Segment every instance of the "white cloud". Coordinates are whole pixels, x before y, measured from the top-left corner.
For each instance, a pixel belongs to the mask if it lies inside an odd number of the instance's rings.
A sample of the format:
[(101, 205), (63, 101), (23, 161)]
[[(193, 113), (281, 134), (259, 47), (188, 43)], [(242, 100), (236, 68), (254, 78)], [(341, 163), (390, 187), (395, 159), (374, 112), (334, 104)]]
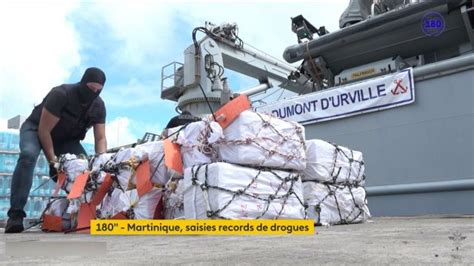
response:
[[(217, 24), (224, 22), (237, 22), (245, 41), (280, 58), (285, 47), (295, 43), (296, 38), (291, 31), (290, 18), (302, 13), (316, 25), (323, 23), (330, 29), (337, 29), (338, 17), (347, 4), (347, 0), (329, 1), (241, 1), (237, 2), (231, 1), (172, 1), (128, 0), (123, 1), (98, 1), (86, 4), (87, 10), (81, 14), (92, 19), (99, 18), (108, 26), (109, 33), (121, 43), (113, 50), (116, 62), (130, 66), (137, 66), (143, 69), (150, 68), (162, 68), (151, 58), (167, 58), (180, 57), (175, 59), (181, 61), (184, 49), (191, 44), (191, 31), (193, 27), (203, 26), (205, 21), (210, 21)], [(191, 28), (183, 27), (183, 22), (189, 23)], [(182, 43), (182, 39), (187, 39), (188, 43)]]
[[(106, 132), (107, 144), (108, 148), (111, 148), (129, 144), (134, 143), (139, 139), (141, 139), (146, 132), (160, 134), (162, 130), (162, 126), (158, 124), (145, 123), (141, 121), (136, 121), (127, 117), (117, 117), (112, 121), (106, 124)], [(86, 143), (94, 143), (94, 138), (93, 131), (91, 128), (88, 132), (84, 141)]]
[(140, 121), (133, 120), (132, 125), (133, 130), (139, 134), (139, 136), (137, 137), (141, 138), (143, 137), (145, 133), (149, 132), (150, 133), (157, 134), (161, 134), (164, 127), (164, 126), (159, 123), (147, 123)]
[(137, 138), (131, 131), (130, 124), (130, 120), (126, 117), (119, 117), (114, 120), (106, 125), (106, 134), (108, 143), (108, 147), (115, 147), (136, 142)]
[[(72, 71), (78, 71), (83, 59), (95, 56), (94, 54), (80, 54), (81, 49), (96, 45), (93, 40), (81, 40), (75, 28), (79, 24), (71, 18), (97, 23), (98, 29), (105, 30), (107, 35), (114, 38), (113, 46), (107, 45), (117, 72), (128, 70), (122, 76), (110, 75), (107, 80), (125, 80), (125, 82), (110, 82), (103, 94), (108, 106), (137, 107), (150, 104), (157, 104), (173, 111), (173, 103), (160, 100), (160, 71), (162, 66), (174, 60), (183, 62), (183, 50), (191, 44), (191, 31), (193, 27), (203, 26), (205, 21), (211, 21), (217, 24), (227, 21), (239, 23), (240, 37), (246, 42), (280, 59), (285, 48), (296, 43), (296, 38), (290, 27), (290, 17), (302, 14), (316, 26), (326, 25), (331, 32), (337, 29), (338, 19), (348, 1), (267, 1), (256, 3), (249, 1), (208, 1), (204, 2), (178, 1), (157, 2), (148, 0), (112, 1), (69, 1), (50, 0), (41, 2), (27, 1), (0, 1), (0, 31), (3, 36), (0, 46), (0, 118), (7, 119), (18, 114), (29, 115), (34, 104), (38, 104), (51, 88), (62, 83), (71, 76)], [(249, 83), (242, 80), (239, 88), (249, 88)], [(138, 80), (145, 76), (148, 80)]]
[(75, 7), (75, 1), (51, 1), (45, 2), (23, 1), (1, 1), (0, 6), (0, 30), (2, 37), (0, 44), (0, 117), (6, 119), (18, 114), (27, 115), (31, 112), (33, 105), (40, 103), (42, 99), (51, 88), (64, 82), (70, 75), (72, 69), (80, 64), (79, 45), (80, 44), (73, 25), (68, 19), (68, 15)]
[(172, 34), (173, 25), (177, 22), (172, 19), (175, 11), (169, 3), (158, 1), (132, 1), (98, 1), (93, 4), (87, 3), (87, 11), (80, 14), (92, 18), (90, 19), (98, 18), (103, 21), (107, 28), (108, 34), (115, 39), (119, 41), (117, 46), (109, 51), (114, 59), (115, 63), (129, 67), (139, 67), (141, 72), (162, 69), (160, 65), (152, 59), (172, 53), (180, 54), (182, 52), (174, 49), (176, 44), (173, 40), (178, 36)]
[[(229, 1), (210, 1), (202, 2), (178, 1), (159, 2), (130, 0), (117, 2), (103, 1), (93, 6), (90, 10), (89, 16), (93, 17), (99, 14), (119, 44), (110, 51), (114, 56), (114, 60), (120, 66), (133, 68), (135, 73), (148, 73), (155, 86), (146, 86), (141, 82), (131, 78), (128, 84), (114, 89), (118, 94), (108, 101), (115, 105), (117, 101), (127, 106), (138, 106), (143, 104), (160, 102), (159, 91), (160, 87), (159, 72), (162, 66), (172, 61), (184, 62), (183, 51), (192, 43), (191, 32), (194, 27), (203, 26), (206, 20), (218, 24), (225, 22), (236, 22), (239, 26), (240, 37), (247, 43), (281, 60), (285, 48), (296, 43), (296, 36), (291, 30), (291, 22), (290, 18), (302, 14), (317, 27), (324, 25), (330, 31), (338, 30), (338, 19), (348, 2), (344, 0), (332, 1), (271, 1), (257, 2), (241, 1), (237, 3)], [(246, 79), (237, 78), (241, 89), (248, 87), (249, 83)], [(121, 101), (124, 99), (133, 99), (133, 101)]]
[[(106, 130), (107, 144), (108, 148), (120, 146), (136, 142), (137, 138), (131, 131), (130, 124), (130, 119), (126, 117), (118, 117), (111, 122), (106, 124)], [(88, 131), (88, 132), (84, 141), (86, 143), (94, 143), (93, 129)]]

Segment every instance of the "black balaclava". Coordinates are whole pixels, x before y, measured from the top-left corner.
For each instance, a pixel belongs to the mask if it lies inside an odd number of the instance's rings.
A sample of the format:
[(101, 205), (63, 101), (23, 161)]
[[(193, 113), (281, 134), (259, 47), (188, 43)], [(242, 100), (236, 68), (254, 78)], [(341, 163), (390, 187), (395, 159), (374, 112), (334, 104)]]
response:
[(91, 67), (86, 70), (80, 82), (81, 85), (79, 89), (79, 99), (82, 104), (89, 104), (93, 102), (99, 95), (100, 91), (96, 93), (90, 89), (88, 88), (86, 84), (90, 82), (95, 82), (100, 84), (104, 86), (106, 79), (105, 73), (100, 69), (95, 67)]

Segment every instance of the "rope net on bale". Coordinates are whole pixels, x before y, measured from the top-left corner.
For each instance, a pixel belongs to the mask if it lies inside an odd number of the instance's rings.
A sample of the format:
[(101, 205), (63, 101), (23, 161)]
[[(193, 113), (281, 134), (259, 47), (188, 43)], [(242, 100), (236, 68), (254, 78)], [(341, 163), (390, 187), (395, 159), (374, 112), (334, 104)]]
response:
[(142, 196), (140, 198), (136, 189), (125, 191), (125, 192), (119, 189), (115, 189), (109, 194), (108, 194), (97, 208), (96, 212), (99, 219), (109, 219), (121, 214), (128, 219), (154, 219), (157, 207), (163, 195), (163, 190), (159, 188), (155, 188)]
[(184, 208), (186, 219), (304, 219), (306, 216), (301, 179), (300, 173), (277, 170), (263, 169), (256, 169), (220, 162), (195, 166), (185, 170), (184, 181)]
[(182, 177), (178, 179), (170, 179), (169, 183), (166, 185), (166, 189), (164, 193), (164, 200), (165, 198), (164, 205), (165, 203), (164, 210), (164, 215), (165, 219), (185, 219), (184, 208), (184, 182)]
[[(67, 203), (67, 208), (59, 213), (55, 206), (59, 204), (54, 195), (44, 211), (39, 223), (43, 222), (43, 230), (50, 231), (81, 230), (85, 228), (77, 228), (84, 211), (89, 213), (86, 220), (82, 219), (87, 225), (87, 219), (95, 219), (114, 218), (118, 217), (132, 219), (146, 219), (161, 218), (162, 210), (158, 211), (165, 184), (174, 173), (168, 172), (163, 162), (164, 153), (162, 142), (152, 142), (125, 149), (112, 154), (103, 154), (90, 158), (90, 161), (68, 154), (61, 156), (59, 160), (59, 169), (57, 190), (62, 189), (67, 193), (67, 198), (61, 198), (61, 204)], [(61, 227), (61, 216), (69, 215), (70, 225)], [(44, 222), (48, 222), (45, 227)]]
[(370, 213), (367, 204), (366, 192), (364, 187), (365, 181), (365, 166), (362, 153), (336, 144), (317, 139), (306, 141), (307, 147), (307, 166), (303, 173), (303, 181), (305, 202), (308, 206), (308, 216), (318, 224), (326, 225), (355, 223), (364, 222), (370, 217)]
[(362, 153), (336, 144), (317, 139), (315, 139), (306, 141), (307, 148), (306, 152), (307, 156), (307, 165), (303, 172), (303, 180), (312, 180), (322, 182), (326, 182), (334, 184), (345, 183), (349, 183), (355, 185), (364, 185), (365, 181), (365, 165)]
[(367, 204), (367, 200), (365, 188), (361, 186), (349, 184), (339, 184), (319, 183), (315, 181), (307, 181), (303, 183), (304, 189), (305, 201), (308, 206), (308, 215), (311, 219), (315, 220), (316, 224), (327, 225), (344, 224), (359, 223), (367, 221), (370, 217), (370, 213)]
[(72, 213), (68, 212), (69, 202), (65, 197), (51, 197), (48, 201), (44, 210), (41, 215), (43, 224), (41, 229), (46, 232), (60, 232), (69, 230), (73, 228), (77, 225), (77, 213)]
[(81, 175), (89, 169), (89, 161), (85, 158), (80, 157), (73, 154), (64, 154), (59, 157), (58, 160), (59, 165), (58, 170), (64, 172), (66, 178), (61, 188), (67, 193), (69, 193), (74, 182), (77, 176)]
[(219, 140), (223, 138), (223, 134), (222, 129), (218, 123), (206, 120), (195, 122), (189, 124), (176, 135), (176, 143), (180, 145), (180, 150), (182, 155), (184, 168), (187, 168), (197, 164), (201, 164), (210, 163), (217, 160), (217, 148), (214, 144)]
[(243, 111), (234, 122), (224, 129), (224, 138), (216, 142), (219, 160), (241, 165), (246, 165), (254, 167), (262, 167), (303, 171), (306, 167), (306, 152), (304, 127), (297, 123), (290, 121), (286, 121), (270, 116), (250, 111)]

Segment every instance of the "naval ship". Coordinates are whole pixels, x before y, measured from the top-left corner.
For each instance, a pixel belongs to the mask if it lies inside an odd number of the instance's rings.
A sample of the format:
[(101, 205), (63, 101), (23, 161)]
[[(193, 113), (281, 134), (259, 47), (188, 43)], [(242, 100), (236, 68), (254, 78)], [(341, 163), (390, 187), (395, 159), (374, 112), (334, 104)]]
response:
[[(298, 43), (287, 47), (283, 53), (284, 61), (274, 58), (245, 44), (237, 35), (236, 24), (224, 24), (220, 26), (208, 24), (193, 31), (193, 43), (184, 52), (184, 63), (173, 62), (162, 69), (162, 98), (177, 102), (177, 109), (190, 111), (198, 115), (206, 115), (229, 101), (234, 93), (223, 75), (224, 67), (259, 80), (258, 86), (237, 93), (248, 95), (251, 99), (257, 93), (268, 92), (276, 84), (292, 92), (294, 96), (257, 106), (256, 110), (299, 122), (305, 126), (306, 139), (322, 139), (363, 152), (366, 165), (366, 186), (370, 210), (373, 216), (397, 216), (474, 214), (474, 28), (474, 9), (472, 1), (453, 0), (415, 1), (383, 1), (352, 0), (341, 18), (339, 30), (330, 33), (323, 27), (315, 27), (301, 15), (292, 18), (292, 30), (296, 33)], [(195, 37), (199, 31), (206, 36), (199, 40)], [(172, 74), (168, 75), (165, 70), (171, 68)]]

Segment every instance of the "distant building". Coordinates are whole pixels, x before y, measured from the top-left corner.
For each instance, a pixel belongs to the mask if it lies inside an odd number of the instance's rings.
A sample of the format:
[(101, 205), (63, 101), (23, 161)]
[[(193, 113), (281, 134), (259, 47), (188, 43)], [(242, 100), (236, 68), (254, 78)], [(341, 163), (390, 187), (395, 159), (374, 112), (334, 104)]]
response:
[(20, 129), (21, 125), (25, 122), (26, 118), (25, 116), (18, 115), (8, 120), (8, 126), (7, 124), (8, 129)]

